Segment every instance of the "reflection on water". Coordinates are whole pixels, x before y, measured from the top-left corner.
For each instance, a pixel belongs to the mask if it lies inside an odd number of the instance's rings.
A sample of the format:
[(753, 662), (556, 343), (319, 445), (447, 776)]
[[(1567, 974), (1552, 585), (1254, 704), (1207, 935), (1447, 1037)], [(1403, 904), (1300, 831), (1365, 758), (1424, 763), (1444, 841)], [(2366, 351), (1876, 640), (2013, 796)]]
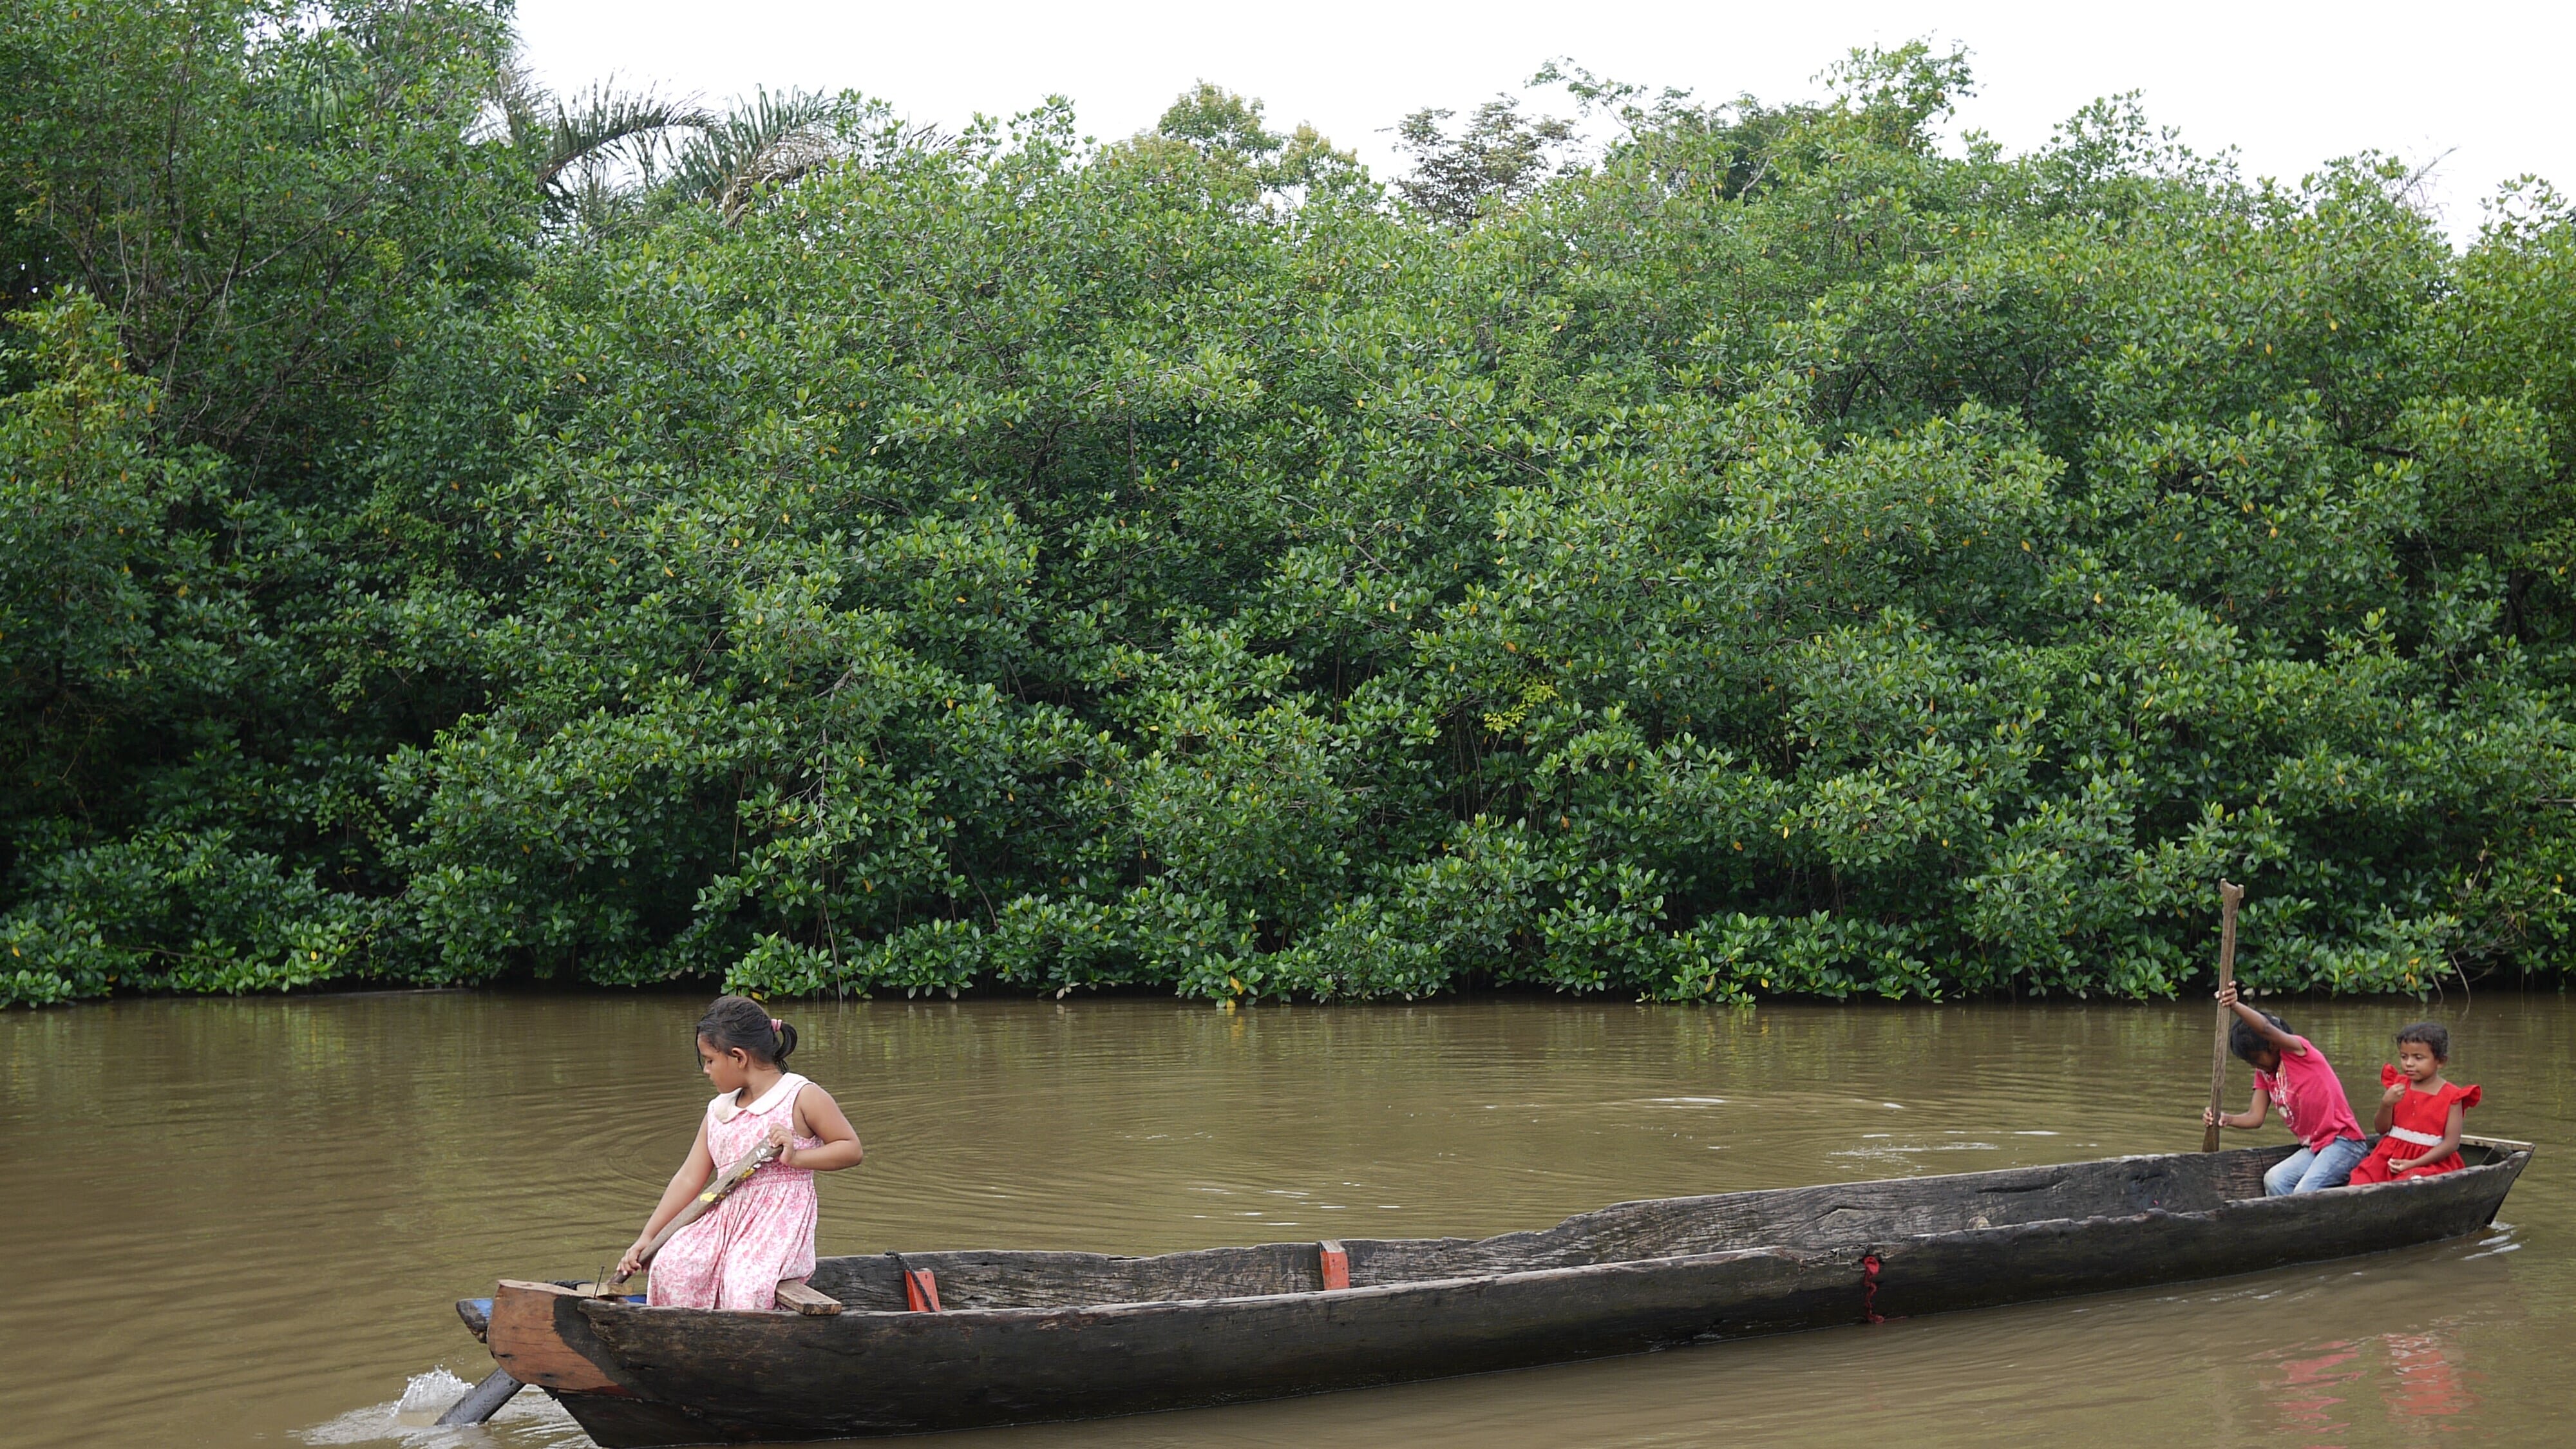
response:
[(2473, 1413), (2478, 1402), (2465, 1373), (2465, 1355), (2451, 1323), (2442, 1321), (2421, 1332), (2381, 1334), (2378, 1342), (2386, 1358), (2383, 1393), (2385, 1405), (2393, 1418), (2447, 1418)]
[[(1743, 1013), (1538, 1000), (1223, 1012), (1156, 1000), (800, 1004), (800, 1069), (836, 1090), (871, 1148), (867, 1167), (824, 1179), (824, 1252), (995, 1245), (1140, 1251), (1288, 1238), (1496, 1232), (1635, 1197), (1974, 1169), (2196, 1146), (2209, 1040), (2207, 1007), (1782, 1007)], [(590, 1276), (628, 1240), (691, 1135), (704, 1095), (686, 1039), (694, 998), (423, 993), (244, 1001), (125, 1002), (0, 1018), (0, 1207), (13, 1275), (0, 1305), (0, 1418), (9, 1444), (586, 1443), (543, 1397), (525, 1393), (487, 1434), (419, 1428), (433, 1368), (472, 1381), (490, 1366), (446, 1306), (500, 1276)], [(2560, 1438), (2576, 1412), (2576, 1381), (2563, 1364), (2576, 1304), (2576, 1192), (2569, 1188), (2576, 1011), (2553, 997), (2493, 997), (2442, 1012), (2460, 1045), (2455, 1077), (2487, 1086), (2473, 1129), (2542, 1143), (2496, 1230), (2484, 1238), (2246, 1279), (1752, 1341), (1601, 1363), (1213, 1411), (948, 1437), (950, 1449), (1073, 1449), (1077, 1446), (1975, 1444), (2056, 1436), (2084, 1443), (2515, 1444)], [(2285, 1013), (2363, 1088), (2412, 1004), (2298, 1004)]]
[[(2313, 1343), (2257, 1355), (2256, 1387), (2279, 1414), (2275, 1429), (2309, 1445), (2348, 1441), (2374, 1418), (2399, 1429), (2410, 1419), (2447, 1419), (2473, 1413), (2479, 1404), (2465, 1372), (2467, 1352), (2459, 1333), (2460, 1320), (2444, 1317), (2416, 1331), (2383, 1333), (2360, 1339)], [(2376, 1389), (2378, 1404), (2353, 1402)]]

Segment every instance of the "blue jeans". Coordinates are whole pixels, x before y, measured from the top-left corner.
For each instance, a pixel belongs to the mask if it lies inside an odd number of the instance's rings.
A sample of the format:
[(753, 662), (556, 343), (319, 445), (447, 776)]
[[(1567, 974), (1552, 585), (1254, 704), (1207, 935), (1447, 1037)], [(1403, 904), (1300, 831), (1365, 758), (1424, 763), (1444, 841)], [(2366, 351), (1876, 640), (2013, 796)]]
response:
[(2264, 1175), (2265, 1192), (2270, 1196), (2290, 1195), (2346, 1185), (2353, 1170), (2367, 1156), (2368, 1144), (2364, 1138), (2338, 1138), (2321, 1150), (2304, 1147), (2270, 1169)]

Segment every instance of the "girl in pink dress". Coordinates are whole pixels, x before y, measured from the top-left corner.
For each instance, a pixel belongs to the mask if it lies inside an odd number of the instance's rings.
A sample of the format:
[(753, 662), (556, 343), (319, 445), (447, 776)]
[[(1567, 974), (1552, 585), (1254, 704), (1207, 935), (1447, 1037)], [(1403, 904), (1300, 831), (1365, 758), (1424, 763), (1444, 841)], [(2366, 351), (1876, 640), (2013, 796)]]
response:
[(812, 1174), (855, 1166), (864, 1158), (861, 1143), (829, 1092), (782, 1066), (796, 1043), (796, 1031), (747, 998), (728, 995), (717, 1000), (697, 1025), (697, 1051), (705, 1074), (716, 1088), (693, 1146), (638, 1238), (618, 1263), (620, 1276), (636, 1272), (652, 1238), (704, 1189), (720, 1164), (736, 1161), (767, 1139), (784, 1149), (703, 1216), (673, 1236), (653, 1257), (647, 1300), (651, 1306), (752, 1310), (771, 1310), (781, 1281), (802, 1281), (814, 1270), (818, 1202)]
[(2397, 1032), (2399, 1062), (2382, 1068), (2383, 1097), (2374, 1126), (2384, 1135), (2349, 1179), (2355, 1185), (2424, 1177), (2459, 1170), (2465, 1165), (2458, 1149), (2466, 1110), (2479, 1104), (2482, 1094), (2478, 1086), (2457, 1086), (2440, 1076), (2450, 1048), (2447, 1029), (2436, 1022), (2418, 1022)]

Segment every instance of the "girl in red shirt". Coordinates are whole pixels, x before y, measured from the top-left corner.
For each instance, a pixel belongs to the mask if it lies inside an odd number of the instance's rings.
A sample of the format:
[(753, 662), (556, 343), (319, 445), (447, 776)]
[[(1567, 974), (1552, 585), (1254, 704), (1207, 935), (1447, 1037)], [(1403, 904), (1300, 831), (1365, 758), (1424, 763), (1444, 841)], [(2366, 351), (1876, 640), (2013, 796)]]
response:
[(2262, 1127), (2272, 1107), (2278, 1107), (2286, 1125), (2302, 1146), (2263, 1175), (2266, 1195), (2278, 1196), (2343, 1186), (2369, 1148), (2331, 1064), (2309, 1040), (2290, 1031), (2285, 1021), (2242, 1002), (2233, 983), (2221, 987), (2217, 1000), (2239, 1018), (2230, 1025), (2229, 1044), (2234, 1053), (2254, 1067), (2255, 1094), (2244, 1114), (2204, 1113), (2204, 1120), (2241, 1131)]
[(2459, 1170), (2465, 1165), (2458, 1151), (2465, 1111), (2482, 1100), (2479, 1087), (2450, 1084), (2440, 1075), (2450, 1053), (2447, 1029), (2436, 1022), (2418, 1022), (2397, 1032), (2398, 1064), (2382, 1068), (2384, 1094), (2376, 1116), (2375, 1129), (2384, 1135), (2348, 1180), (2354, 1185), (2418, 1178)]

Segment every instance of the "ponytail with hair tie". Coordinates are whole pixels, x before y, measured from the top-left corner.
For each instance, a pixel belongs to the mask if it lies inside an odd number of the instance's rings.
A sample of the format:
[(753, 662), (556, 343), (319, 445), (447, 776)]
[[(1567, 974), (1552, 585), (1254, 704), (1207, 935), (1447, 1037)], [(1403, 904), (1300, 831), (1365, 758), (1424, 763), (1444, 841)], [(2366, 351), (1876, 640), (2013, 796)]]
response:
[(726, 995), (715, 1000), (697, 1025), (697, 1033), (720, 1052), (738, 1048), (755, 1059), (774, 1065), (782, 1064), (794, 1048), (798, 1037), (794, 1027), (781, 1019), (772, 1017), (757, 1003), (738, 995)]

